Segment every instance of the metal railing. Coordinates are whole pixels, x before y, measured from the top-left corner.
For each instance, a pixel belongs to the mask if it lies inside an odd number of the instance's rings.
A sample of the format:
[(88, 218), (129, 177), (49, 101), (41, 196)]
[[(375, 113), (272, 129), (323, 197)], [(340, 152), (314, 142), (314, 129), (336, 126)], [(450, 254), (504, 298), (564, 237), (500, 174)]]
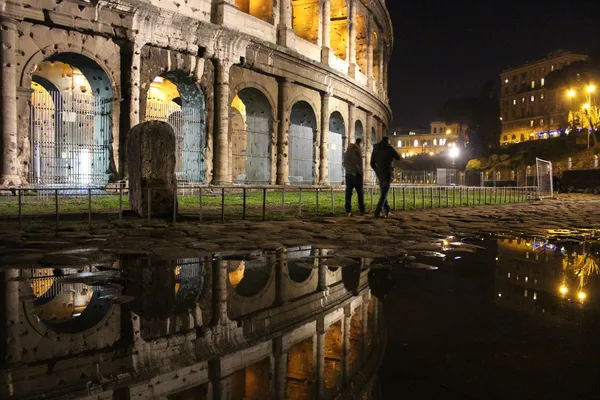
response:
[[(143, 212), (145, 221), (194, 222), (237, 220), (280, 220), (288, 218), (309, 218), (345, 215), (345, 198), (343, 186), (198, 186), (189, 185), (175, 188), (144, 188), (146, 201)], [(142, 220), (129, 210), (128, 189), (122, 185), (112, 188), (40, 188), (34, 189), (18, 188), (12, 189), (13, 196), (0, 196), (0, 220), (7, 222), (17, 222), (19, 229), (26, 223), (42, 222), (46, 225), (52, 220), (57, 230), (62, 222), (85, 222), (91, 229), (93, 221)], [(388, 203), (393, 211), (513, 203), (530, 201), (537, 197), (537, 187), (490, 187), (393, 185), (388, 195)], [(174, 205), (172, 215), (156, 217), (152, 205), (153, 190), (173, 198)], [(372, 212), (378, 200), (379, 188), (374, 186), (366, 186), (364, 190), (367, 209)], [(357, 195), (353, 193), (353, 209), (356, 210)]]

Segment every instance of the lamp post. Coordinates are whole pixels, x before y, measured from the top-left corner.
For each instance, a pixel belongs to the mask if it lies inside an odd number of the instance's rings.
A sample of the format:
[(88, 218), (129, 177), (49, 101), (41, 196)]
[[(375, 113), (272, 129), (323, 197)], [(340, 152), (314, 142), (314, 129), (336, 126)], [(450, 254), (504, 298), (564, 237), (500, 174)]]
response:
[(455, 146), (450, 149), (449, 154), (452, 160), (452, 167), (455, 168), (455, 161), (459, 154), (459, 150), (458, 147)]

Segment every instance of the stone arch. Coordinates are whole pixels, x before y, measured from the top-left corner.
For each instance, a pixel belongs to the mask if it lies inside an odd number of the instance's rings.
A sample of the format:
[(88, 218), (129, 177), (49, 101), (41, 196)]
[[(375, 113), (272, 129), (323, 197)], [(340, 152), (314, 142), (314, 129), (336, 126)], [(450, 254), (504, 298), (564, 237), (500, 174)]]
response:
[(329, 169), (329, 180), (332, 185), (341, 185), (344, 178), (344, 170), (342, 164), (346, 138), (346, 128), (344, 118), (339, 111), (335, 111), (330, 114), (329, 123), (328, 157)]
[(289, 140), (289, 177), (291, 183), (306, 184), (313, 184), (315, 180), (316, 166), (316, 151), (315, 146), (318, 130), (317, 115), (314, 108), (311, 103), (305, 100), (298, 100), (291, 106), (290, 117)]
[(359, 119), (358, 118), (355, 122), (355, 137), (356, 139), (360, 138), (364, 140), (364, 128), (363, 122)]
[(228, 300), (228, 316), (233, 319), (264, 308), (270, 307), (275, 299), (273, 287), (274, 286), (275, 274), (274, 270), (276, 262), (274, 255), (264, 254), (260, 257), (251, 259), (243, 257), (239, 257), (226, 258), (219, 261), (221, 264), (220, 268), (226, 268), (228, 278), (227, 283), (228, 291), (229, 295)]
[[(115, 112), (113, 105), (115, 101), (114, 82), (105, 70), (94, 60), (80, 53), (66, 52), (58, 52), (55, 47), (54, 52), (42, 60), (29, 75), (23, 75), (30, 85), (40, 84), (51, 90), (46, 94), (34, 90), (31, 99), (31, 116), (39, 123), (31, 124), (30, 131), (31, 146), (29, 180), (33, 183), (41, 185), (60, 184), (71, 186), (102, 186), (109, 182), (109, 177), (117, 171), (111, 144), (115, 142), (113, 135)], [(44, 109), (44, 104), (54, 103), (54, 112), (50, 113)], [(51, 123), (54, 127), (52, 135), (42, 127)]]
[(144, 121), (157, 120), (169, 123), (173, 128), (176, 138), (176, 174), (178, 182), (197, 184), (205, 182), (207, 173), (206, 160), (207, 135), (206, 128), (206, 102), (203, 90), (185, 71), (179, 69), (166, 71), (154, 76), (146, 91), (146, 95), (141, 98), (141, 109), (144, 113)]
[(241, 183), (269, 184), (271, 180), (272, 141), (274, 136), (273, 121), (274, 110), (271, 102), (264, 92), (251, 86), (238, 90), (231, 104), (229, 133), (231, 138), (230, 142), (232, 166), (232, 182)]

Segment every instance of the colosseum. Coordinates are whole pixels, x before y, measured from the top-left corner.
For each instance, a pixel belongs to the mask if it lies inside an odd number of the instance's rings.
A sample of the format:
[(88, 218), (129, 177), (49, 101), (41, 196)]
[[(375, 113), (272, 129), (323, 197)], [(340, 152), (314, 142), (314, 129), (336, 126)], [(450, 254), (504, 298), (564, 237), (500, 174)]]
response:
[(100, 186), (127, 178), (126, 136), (131, 127), (148, 119), (169, 122), (176, 134), (176, 177), (181, 184), (275, 184), (334, 185), (342, 182), (343, 172), (341, 162), (344, 146), (362, 136), (368, 147), (385, 133), (392, 119), (387, 96), (387, 64), (393, 44), (392, 24), (384, 0), (4, 0), (0, 6), (2, 45), (1, 89), (2, 155), (1, 186)]

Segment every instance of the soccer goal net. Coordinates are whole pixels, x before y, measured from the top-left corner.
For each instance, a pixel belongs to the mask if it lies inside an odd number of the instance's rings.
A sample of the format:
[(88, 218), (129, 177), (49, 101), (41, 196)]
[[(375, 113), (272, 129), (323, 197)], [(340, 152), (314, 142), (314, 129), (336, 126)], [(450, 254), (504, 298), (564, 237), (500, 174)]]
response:
[(536, 158), (537, 185), (537, 190), (538, 198), (553, 198), (552, 163), (549, 161)]

